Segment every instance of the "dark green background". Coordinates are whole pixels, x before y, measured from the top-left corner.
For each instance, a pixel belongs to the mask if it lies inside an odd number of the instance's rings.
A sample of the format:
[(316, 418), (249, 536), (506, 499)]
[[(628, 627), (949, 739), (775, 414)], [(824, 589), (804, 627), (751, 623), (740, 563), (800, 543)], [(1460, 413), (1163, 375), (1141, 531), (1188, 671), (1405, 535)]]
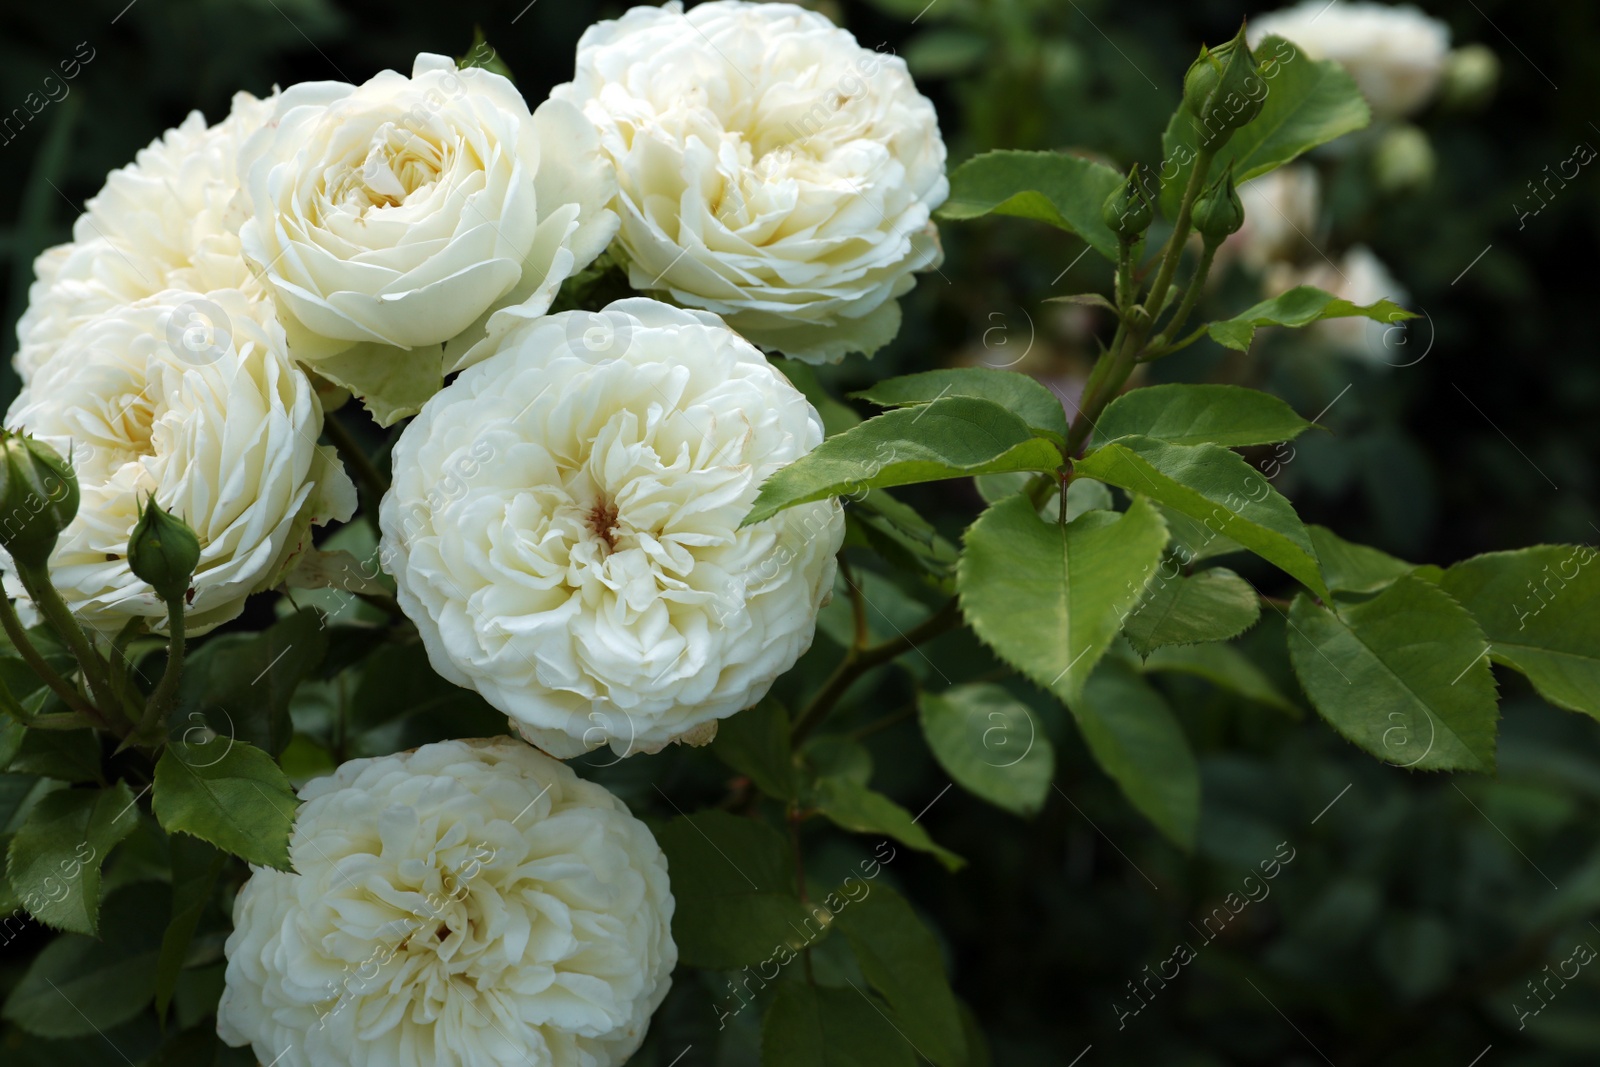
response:
[[(1407, 774), (1361, 755), (1308, 715), (1297, 722), (1190, 687), (1171, 687), (1205, 771), (1201, 846), (1186, 857), (1159, 839), (1092, 764), (1059, 708), (1019, 687), (1040, 708), (1058, 745), (1060, 794), (1027, 823), (952, 789), (923, 823), (972, 864), (954, 877), (903, 849), (890, 874), (943, 932), (957, 990), (977, 1011), (998, 1064), (1031, 1064), (1105, 1064), (1400, 1064), (1450, 1067), (1595, 1063), (1600, 1053), (1600, 967), (1588, 967), (1519, 1032), (1513, 1005), (1579, 942), (1600, 946), (1600, 731), (1593, 722), (1546, 708), (1517, 676), (1499, 674), (1505, 708), (1498, 779)], [(1162, 377), (1266, 383), (1310, 415), (1353, 386), (1323, 420), (1334, 435), (1305, 438), (1280, 484), (1307, 518), (1421, 563), (1544, 541), (1599, 542), (1600, 355), (1595, 351), (1597, 174), (1590, 167), (1520, 231), (1513, 203), (1581, 140), (1600, 145), (1600, 9), (1588, 4), (1478, 0), (1425, 6), (1451, 25), (1455, 42), (1489, 44), (1505, 64), (1501, 90), (1486, 111), (1422, 116), (1440, 161), (1432, 189), (1403, 198), (1372, 198), (1359, 165), (1332, 182), (1332, 247), (1368, 242), (1426, 310), (1397, 369), (1332, 358), (1287, 338), (1268, 339), (1247, 362), (1204, 343), (1160, 366)], [(337, 3), (291, 0), (116, 0), (69, 5), (8, 3), (0, 22), (0, 108), (14, 108), (82, 41), (96, 52), (63, 99), (0, 150), (0, 263), (7, 330), (23, 307), (34, 254), (60, 239), (105, 174), (195, 107), (218, 119), (234, 90), (408, 68), (417, 50), (465, 53), (479, 24), (534, 103), (567, 75), (581, 29), (622, 5), (569, 0), (506, 3)], [(884, 42), (913, 59), (924, 89), (937, 102), (953, 163), (986, 148), (1091, 148), (1118, 164), (1153, 161), (1185, 67), (1200, 41), (1226, 38), (1247, 10), (1215, 1), (1124, 4), (1093, 0), (940, 0), (912, 27), (923, 0), (827, 6), (870, 48)], [(1026, 367), (1059, 376), (1083, 369), (1084, 347), (1040, 302), (1047, 296), (1106, 287), (1110, 270), (1091, 256), (1055, 283), (1082, 244), (1017, 221), (944, 226), (948, 262), (906, 301), (907, 327), (889, 351), (832, 375), (838, 387), (1023, 343), (1034, 322), (1038, 348)], [(706, 991), (690, 980), (676, 989), (638, 1062), (664, 1064), (690, 1043), (681, 1065), (745, 1062), (752, 1014), (719, 1040)], [(713, 762), (676, 753), (633, 760), (602, 775), (641, 809), (660, 805), (651, 780), (689, 810), (722, 794)], [(931, 763), (911, 721), (871, 735), (879, 786), (916, 812), (949, 780)], [(1283, 841), (1296, 851), (1263, 902), (1249, 906), (1205, 947), (1194, 927)], [(1198, 958), (1121, 1029), (1111, 1003), (1187, 939)], [(877, 687), (857, 687), (848, 713), (866, 722), (907, 699), (906, 677), (891, 671)], [(982, 673), (985, 654), (956, 635), (907, 670)], [(977, 502), (961, 487), (906, 494), (956, 533)], [(1281, 623), (1267, 619), (1248, 639), (1284, 676)], [(815, 878), (853, 861), (851, 847), (819, 839)], [(0, 948), (0, 984), (9, 985), (29, 950), (23, 940)], [(33, 1058), (76, 1063), (66, 1049)], [(81, 1062), (112, 1062), (103, 1045)]]

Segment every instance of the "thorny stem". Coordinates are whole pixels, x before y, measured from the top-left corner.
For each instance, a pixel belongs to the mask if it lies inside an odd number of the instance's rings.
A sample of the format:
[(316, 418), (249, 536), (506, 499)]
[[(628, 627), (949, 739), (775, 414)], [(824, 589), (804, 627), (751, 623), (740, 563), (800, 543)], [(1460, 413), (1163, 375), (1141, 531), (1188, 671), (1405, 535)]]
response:
[(850, 649), (796, 721), (791, 736), (791, 746), (798, 747), (803, 740), (827, 715), (850, 686), (865, 673), (957, 625), (960, 619), (958, 602), (953, 598), (917, 626), (877, 645)]
[(864, 595), (855, 579), (847, 561), (841, 551), (838, 557), (839, 570), (847, 585), (851, 601), (853, 624), (853, 648), (858, 649), (866, 648), (868, 642), (869, 634)]
[[(1121, 322), (1111, 348), (1101, 356), (1086, 384), (1079, 410), (1069, 429), (1065, 451), (1068, 460), (1079, 453), (1103, 410), (1122, 388), (1143, 354), (1147, 337), (1162, 309), (1190, 232), (1193, 207), (1201, 191), (1216, 149), (1202, 147), (1197, 152), (1172, 233), (1167, 242), (1158, 272), (1146, 302), (1131, 315), (1134, 325)], [(1183, 302), (1191, 307), (1203, 276), (1198, 273)]]
[[(22, 659), (46, 685), (70, 707), (103, 728), (107, 725), (106, 717), (96, 710), (71, 683), (54, 671), (27, 636), (10, 598), (0, 593), (0, 601), (4, 606), (0, 610), (0, 620), (5, 626), (6, 635)], [(62, 605), (62, 611), (67, 614), (67, 633), (62, 633), (62, 639), (70, 644), (74, 635), (85, 646), (88, 642), (66, 609), (66, 605)], [(22, 583), (42, 611), (43, 607), (34, 592), (34, 584), (19, 567), (18, 576), (22, 578)], [(74, 647), (74, 653), (81, 665), (84, 657)], [(45, 610), (45, 616), (53, 625), (56, 620)], [(86, 666), (82, 677), (91, 678)], [(51, 583), (46, 581), (46, 588)]]

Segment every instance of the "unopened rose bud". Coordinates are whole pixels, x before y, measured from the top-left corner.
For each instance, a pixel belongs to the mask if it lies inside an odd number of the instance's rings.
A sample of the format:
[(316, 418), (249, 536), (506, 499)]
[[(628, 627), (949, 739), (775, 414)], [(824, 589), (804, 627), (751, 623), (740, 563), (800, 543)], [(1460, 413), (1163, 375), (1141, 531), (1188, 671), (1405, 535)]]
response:
[(1245, 217), (1243, 206), (1232, 180), (1231, 164), (1218, 179), (1201, 194), (1193, 209), (1193, 226), (1208, 246), (1214, 246), (1241, 228)]
[(79, 489), (75, 474), (70, 464), (48, 445), (29, 436), (0, 429), (0, 507), (0, 542), (20, 566), (45, 567), (60, 534), (76, 515), (79, 504)]
[(1441, 102), (1447, 107), (1463, 111), (1475, 110), (1487, 104), (1496, 91), (1500, 75), (1501, 64), (1495, 52), (1483, 44), (1472, 44), (1452, 51), (1446, 59), (1440, 92)]
[(128, 548), (128, 564), (134, 575), (149, 584), (161, 599), (170, 602), (182, 599), (190, 586), (199, 560), (200, 548), (196, 534), (185, 522), (158, 506), (152, 497), (147, 499), (145, 507), (130, 537)]
[(1431, 184), (1436, 168), (1436, 155), (1427, 134), (1416, 126), (1400, 124), (1383, 133), (1373, 157), (1374, 177), (1379, 188), (1388, 193), (1405, 193), (1418, 191)]
[(1153, 206), (1143, 186), (1139, 164), (1135, 163), (1129, 173), (1127, 180), (1106, 199), (1101, 210), (1102, 221), (1124, 242), (1137, 240), (1149, 226), (1153, 218)]
[(1191, 66), (1184, 77), (1184, 104), (1202, 126), (1202, 143), (1214, 147), (1227, 139), (1233, 131), (1247, 124), (1259, 115), (1265, 101), (1266, 83), (1258, 72), (1257, 63), (1245, 39), (1245, 31), (1243, 25), (1235, 38), (1213, 49), (1203, 47), (1199, 57)]

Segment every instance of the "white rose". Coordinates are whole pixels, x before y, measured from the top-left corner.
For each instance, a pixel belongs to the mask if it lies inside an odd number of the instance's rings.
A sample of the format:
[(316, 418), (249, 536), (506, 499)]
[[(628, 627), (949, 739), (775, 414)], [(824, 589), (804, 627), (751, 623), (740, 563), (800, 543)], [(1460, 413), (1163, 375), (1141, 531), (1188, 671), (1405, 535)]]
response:
[[(1304, 270), (1284, 267), (1268, 273), (1267, 292), (1276, 294), (1298, 285), (1313, 285), (1361, 307), (1385, 299), (1404, 306), (1410, 295), (1377, 256), (1365, 244), (1349, 247), (1337, 263), (1322, 261)], [(1420, 358), (1423, 353), (1410, 351), (1407, 331), (1396, 324), (1356, 317), (1325, 320), (1307, 328), (1312, 335), (1339, 352), (1376, 363), (1403, 367)]]
[[(1237, 190), (1245, 210), (1245, 221), (1240, 230), (1226, 238), (1218, 250), (1219, 264), (1235, 257), (1252, 271), (1261, 272), (1274, 262), (1298, 260), (1304, 254), (1314, 254), (1320, 206), (1320, 183), (1316, 169), (1306, 164), (1293, 164), (1272, 171), (1241, 184)], [(1219, 269), (1212, 277), (1221, 277)]]
[(272, 585), (310, 540), (309, 526), (349, 518), (356, 504), (354, 490), (332, 449), (316, 445), (323, 415), (310, 380), (289, 361), (282, 331), (272, 319), (269, 305), (232, 289), (203, 294), (170, 291), (108, 311), (79, 325), (12, 403), (5, 422), (42, 438), (71, 459), (81, 488), (78, 514), (64, 531), (50, 560), (51, 577), (70, 607), (88, 624), (111, 630), (135, 616), (146, 616), (157, 630), (165, 626), (166, 606), (151, 588), (132, 574), (126, 559), (128, 540), (147, 495), (186, 521), (197, 533), (202, 550), (186, 618), (189, 631), (198, 634), (238, 615), (248, 594)]
[(714, 316), (634, 297), (597, 313), (567, 312), (535, 322), (505, 340), (498, 354), (468, 370), (430, 401), (394, 446), (392, 488), (381, 504), (383, 560), (397, 582), (400, 603), (418, 627), (434, 667), (444, 678), (479, 691), (543, 749), (565, 759), (607, 741), (618, 754), (656, 750), (671, 740), (708, 740), (716, 720), (753, 705), (811, 644), (817, 611), (830, 590), (843, 530), (842, 510), (833, 500), (797, 506), (761, 523), (739, 528), (763, 480), (822, 441), (820, 419), (805, 398), (752, 347)]
[(618, 20), (591, 25), (579, 42), (575, 79), (551, 95), (579, 104), (600, 129), (602, 144), (618, 168), (620, 237), (634, 288), (662, 291), (680, 304), (714, 311), (756, 344), (807, 361), (837, 361), (851, 351), (874, 352), (899, 332), (899, 298), (915, 284), (911, 272), (936, 268), (943, 258), (931, 214), (948, 196), (944, 148), (932, 103), (918, 93), (902, 59), (867, 49), (821, 15), (789, 4), (713, 0), (683, 13), (680, 4), (634, 8)]
[(74, 224), (72, 242), (46, 250), (36, 261), (28, 307), (17, 326), (19, 345), (14, 364), (24, 382), (53, 354), (76, 325), (108, 309), (173, 289), (201, 292), (232, 288), (256, 294), (260, 289), (243, 258), (229, 206), (239, 187), (236, 157), (245, 139), (262, 125), (274, 102), (239, 92), (226, 119), (209, 128), (199, 111), (137, 153), (134, 163), (114, 171)]
[(669, 930), (674, 907), (665, 858), (648, 830), (615, 796), (519, 741), (500, 738), (428, 744), (409, 753), (352, 761), (304, 787), (290, 847), (295, 874), (257, 867), (236, 898), (217, 1033), (230, 1045), (250, 1044), (260, 1063), (293, 1067), (614, 1067), (634, 1052), (668, 988), (678, 953)]
[(1449, 49), (1449, 27), (1412, 6), (1338, 0), (1305, 0), (1296, 6), (1256, 18), (1248, 24), (1247, 37), (1253, 48), (1269, 34), (1290, 40), (1312, 58), (1333, 60), (1347, 69), (1378, 118), (1398, 118), (1417, 111), (1431, 99), (1441, 80)]
[(383, 423), (413, 412), (439, 385), (443, 372), (479, 359), (471, 347), (547, 310), (562, 281), (594, 259), (611, 240), (618, 220), (606, 206), (616, 185), (591, 125), (569, 104), (548, 101), (532, 113), (509, 80), (483, 69), (458, 70), (448, 57), (421, 54), (410, 78), (386, 70), (359, 87), (335, 82), (303, 82), (281, 94), (268, 124), (246, 143), (240, 158), (250, 216), (240, 229), (244, 250), (275, 294), (295, 357), (365, 398)]

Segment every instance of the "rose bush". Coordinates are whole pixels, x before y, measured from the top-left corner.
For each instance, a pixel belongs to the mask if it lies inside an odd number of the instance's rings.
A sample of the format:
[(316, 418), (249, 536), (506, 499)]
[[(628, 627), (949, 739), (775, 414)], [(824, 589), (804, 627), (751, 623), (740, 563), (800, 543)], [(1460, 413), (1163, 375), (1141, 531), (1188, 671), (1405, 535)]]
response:
[(236, 897), (218, 1029), (229, 1044), (251, 1045), (259, 1061), (293, 1067), (444, 1067), (516, 1063), (574, 1067), (613, 1067), (624, 1062), (642, 1041), (650, 1014), (666, 995), (677, 954), (669, 928), (674, 906), (665, 860), (650, 833), (614, 796), (518, 740), (446, 741), (394, 756), (353, 761), (305, 786), (291, 846), (295, 872), (257, 869)]
[[(482, 40), (458, 63), (430, 53), (360, 84), (300, 83), (211, 127), (193, 117), (110, 178), (66, 246), (42, 256), (17, 363), (29, 381), (0, 434), (0, 568), (0, 631), (0, 941), (0, 1047), (22, 1067), (120, 1058), (132, 1067), (556, 1067), (989, 1063), (984, 1026), (1005, 1025), (1005, 1061), (1170, 1063), (1292, 1060), (1228, 995), (1276, 1025), (1291, 1018), (1247, 974), (1303, 1001), (1331, 973), (1387, 976), (1292, 1028), (1294, 1039), (1363, 1020), (1338, 1062), (1374, 1062), (1424, 1014), (1511, 1038), (1506, 1012), (1480, 1002), (1582, 923), (1541, 885), (1493, 925), (1436, 846), (1381, 928), (1370, 853), (1402, 854), (1393, 776), (1348, 765), (1357, 749), (1395, 769), (1528, 774), (1540, 741), (1565, 759), (1600, 715), (1600, 553), (1582, 544), (1540, 545), (1419, 566), (1304, 519), (1290, 496), (1372, 493), (1374, 521), (1393, 523), (1429, 480), (1397, 431), (1396, 376), (1327, 358), (1362, 335), (1373, 358), (1414, 367), (1432, 346), (1369, 245), (1385, 201), (1418, 196), (1434, 174), (1427, 132), (1400, 122), (1325, 150), (1374, 114), (1341, 63), (1242, 27), (1180, 72), (1168, 49), (1038, 39), (1033, 4), (921, 6), (909, 67), (799, 6), (718, 1), (632, 11), (583, 35), (572, 79), (541, 104)], [(946, 99), (1005, 130), (947, 176), (939, 123), (908, 75), (952, 76)], [(1500, 893), (1547, 850), (1495, 819), (1463, 853), (1466, 881)], [(1534, 813), (1546, 837), (1580, 839), (1584, 807), (1465, 782), (1460, 815)], [(884, 358), (849, 360), (891, 341), (914, 273), (939, 264), (938, 210), (967, 268)], [(1012, 1005), (1016, 989), (1062, 979), (1062, 952), (1112, 1010), (1031, 1021)], [(1125, 980), (1122, 957), (1192, 931), (1203, 940), (1205, 977)], [(1453, 897), (1490, 959), (1432, 953)], [(28, 188), (51, 186), (79, 113), (60, 107)], [(1179, 1039), (1136, 1036), (1130, 1020), (1171, 1001)], [(985, 111), (978, 83), (1016, 85), (1023, 105)], [(1450, 108), (1485, 92), (1482, 63), (1447, 94)], [(1152, 97), (1136, 75), (1175, 106), (1157, 148)], [(25, 258), (41, 245), (30, 217), (7, 240)], [(1549, 868), (1563, 879), (1594, 866), (1585, 848)], [(1473, 481), (1503, 453), (1450, 458)], [(349, 36), (364, 65), (386, 33)]]
[(436, 671), (480, 691), (542, 749), (566, 758), (606, 742), (620, 755), (654, 751), (675, 739), (707, 740), (715, 721), (754, 704), (809, 645), (820, 603), (830, 592), (844, 522), (838, 504), (827, 500), (795, 509), (774, 521), (740, 527), (764, 478), (822, 441), (821, 423), (809, 403), (753, 348), (713, 315), (630, 298), (596, 312), (572, 311), (541, 319), (501, 339), (497, 352), (470, 369), (425, 405), (394, 447), (394, 486), (382, 501), (383, 551), (406, 611), (417, 624)]
[(849, 352), (872, 353), (899, 332), (899, 299), (914, 285), (914, 272), (935, 269), (943, 257), (930, 213), (946, 199), (945, 152), (932, 104), (917, 91), (901, 58), (866, 49), (824, 16), (789, 4), (715, 0), (683, 12), (680, 4), (633, 8), (621, 19), (592, 25), (579, 42), (575, 80), (553, 90), (552, 97), (579, 105), (597, 127), (620, 184), (615, 205), (622, 219), (619, 240), (634, 288), (662, 293), (681, 304), (713, 311), (759, 346), (812, 362), (836, 362)]

